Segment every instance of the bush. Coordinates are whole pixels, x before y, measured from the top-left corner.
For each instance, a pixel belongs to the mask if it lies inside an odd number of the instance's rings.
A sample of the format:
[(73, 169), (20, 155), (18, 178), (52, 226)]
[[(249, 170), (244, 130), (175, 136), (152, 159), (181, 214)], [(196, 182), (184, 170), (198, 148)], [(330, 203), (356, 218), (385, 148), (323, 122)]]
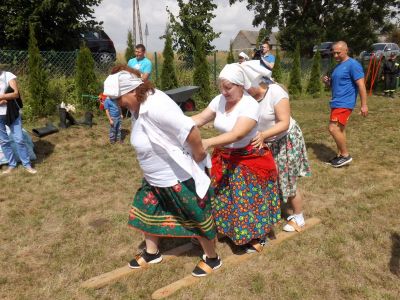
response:
[(302, 91), (301, 78), (301, 74), (300, 53), (300, 45), (301, 44), (297, 43), (295, 52), (293, 55), (293, 65), (290, 74), (289, 91), (290, 95), (294, 97), (295, 98), (301, 95)]
[(273, 70), (272, 73), (272, 78), (277, 82), (282, 83), (282, 71), (280, 55), (279, 49), (277, 47), (276, 52), (276, 57)]
[(194, 59), (195, 69), (193, 73), (193, 83), (201, 88), (195, 97), (196, 102), (203, 106), (204, 106), (204, 101), (208, 103), (210, 96), (210, 71), (209, 64), (206, 57), (204, 49), (204, 42), (202, 39), (200, 34), (197, 34), (196, 39), (196, 50), (194, 54)]
[(85, 98), (81, 96), (86, 95), (98, 95), (101, 89), (97, 80), (96, 75), (94, 71), (95, 63), (93, 59), (92, 55), (90, 51), (86, 46), (82, 46), (79, 51), (77, 59), (76, 68), (75, 80), (76, 90), (76, 95), (79, 100), (80, 105), (83, 109), (91, 111), (97, 107), (97, 102), (89, 99), (91, 98)]
[(31, 23), (30, 27), (29, 40), (28, 50), (29, 80), (29, 99), (28, 104), (31, 110), (31, 117), (43, 117), (54, 112), (54, 101), (50, 101), (48, 93), (48, 75), (46, 70), (44, 66), (44, 62), (37, 45), (37, 40), (35, 36), (35, 30), (33, 25)]
[(234, 55), (233, 56), (232, 41), (230, 44), (230, 48), (227, 58), (227, 64), (230, 64), (235, 62)]
[(171, 33), (170, 34), (168, 27), (167, 30), (165, 37), (165, 44), (163, 52), (164, 62), (162, 66), (161, 75), (161, 89), (163, 90), (167, 90), (178, 87), (177, 77), (176, 75), (174, 63), (174, 54), (172, 46), (172, 42)]
[(125, 58), (126, 62), (130, 61), (128, 60), (134, 57), (135, 55), (132, 32), (131, 30), (128, 30), (127, 41), (127, 47), (125, 53)]
[(310, 77), (307, 89), (307, 93), (313, 96), (313, 98), (317, 98), (320, 97), (322, 88), (321, 75), (321, 56), (319, 51), (316, 51), (313, 58), (313, 63)]

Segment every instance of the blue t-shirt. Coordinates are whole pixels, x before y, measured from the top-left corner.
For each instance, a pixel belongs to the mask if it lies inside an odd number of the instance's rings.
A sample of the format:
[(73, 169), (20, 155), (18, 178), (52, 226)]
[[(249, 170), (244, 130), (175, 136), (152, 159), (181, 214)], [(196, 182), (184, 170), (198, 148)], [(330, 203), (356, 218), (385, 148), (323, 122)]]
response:
[(362, 67), (360, 63), (354, 59), (350, 58), (343, 62), (342, 62), (336, 66), (331, 76), (331, 82), (332, 98), (330, 104), (331, 108), (347, 108), (352, 109), (355, 107), (358, 91), (356, 81), (364, 77), (364, 72)]
[(109, 111), (110, 116), (113, 118), (119, 118), (121, 115), (121, 113), (117, 103), (113, 100), (107, 97), (104, 103), (104, 109)]
[(142, 73), (148, 73), (149, 75), (149, 79), (150, 79), (152, 68), (152, 64), (151, 62), (148, 58), (144, 57), (143, 59), (139, 60), (138, 61), (136, 57), (131, 59), (128, 62), (128, 66), (134, 69), (138, 70)]
[(263, 60), (269, 63), (275, 63), (275, 56), (271, 54), (266, 54), (268, 55), (263, 56)]

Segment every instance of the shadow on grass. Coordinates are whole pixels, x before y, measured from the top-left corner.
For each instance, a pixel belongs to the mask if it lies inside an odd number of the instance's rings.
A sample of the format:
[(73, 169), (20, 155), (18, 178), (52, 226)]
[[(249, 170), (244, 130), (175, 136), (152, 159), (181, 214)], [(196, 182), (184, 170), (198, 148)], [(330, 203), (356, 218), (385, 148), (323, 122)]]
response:
[(337, 154), (333, 149), (329, 147), (324, 144), (318, 143), (306, 143), (307, 148), (311, 148), (315, 154), (318, 160), (323, 161), (323, 162), (327, 161), (333, 157)]
[(54, 144), (50, 143), (49, 141), (43, 140), (39, 140), (35, 142), (34, 143), (34, 147), (37, 158), (35, 161), (35, 164), (38, 164), (42, 162), (53, 153), (55, 147)]
[(121, 140), (123, 141), (127, 138), (125, 137), (129, 137), (130, 131), (131, 130), (125, 129), (121, 129)]
[(390, 262), (389, 261), (389, 266), (391, 273), (400, 277), (400, 234), (396, 233), (392, 233), (391, 237), (392, 243), (392, 250)]

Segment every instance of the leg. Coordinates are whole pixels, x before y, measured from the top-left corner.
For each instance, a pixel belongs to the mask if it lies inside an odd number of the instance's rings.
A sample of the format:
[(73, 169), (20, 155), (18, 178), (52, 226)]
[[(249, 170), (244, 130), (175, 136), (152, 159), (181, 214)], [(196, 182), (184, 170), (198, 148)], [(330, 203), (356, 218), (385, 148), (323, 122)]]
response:
[(110, 143), (114, 143), (115, 141), (116, 136), (115, 135), (115, 124), (111, 125), (110, 123), (109, 134), (109, 139)]
[(158, 247), (159, 237), (151, 235), (149, 235), (145, 234), (146, 250), (146, 252), (150, 254), (154, 254), (157, 253), (158, 249)]
[(116, 121), (117, 119), (116, 126), (116, 141), (122, 142), (121, 141), (121, 118), (117, 118)]
[(293, 214), (301, 214), (303, 210), (303, 201), (300, 193), (299, 190), (297, 190), (296, 195), (288, 198), (288, 202), (289, 201), (291, 205), (293, 210)]
[(329, 124), (329, 131), (335, 142), (337, 146), (338, 150), (338, 154), (343, 156), (346, 157), (349, 155), (346, 143), (346, 141), (345, 126), (343, 125), (338, 122), (332, 122), (332, 120)]
[(13, 135), (13, 138), (16, 144), (17, 151), (21, 161), (22, 165), (26, 168), (31, 168), (29, 153), (26, 145), (25, 144), (23, 137), (22, 125), (21, 116), (19, 116), (14, 122), (14, 123), (10, 125), (10, 129)]
[(204, 252), (208, 258), (216, 258), (217, 256), (215, 249), (215, 240), (209, 240), (203, 237), (198, 237), (198, 239), (202, 247)]
[(288, 197), (288, 201), (291, 205), (293, 209), (293, 214), (288, 217), (287, 221), (288, 221), (286, 225), (283, 228), (284, 231), (291, 232), (298, 231), (298, 232), (302, 231), (302, 228), (305, 224), (304, 217), (302, 212), (303, 208), (303, 203), (301, 195), (299, 191), (298, 189), (295, 196)]
[(10, 139), (7, 133), (5, 125), (5, 116), (0, 116), (0, 145), (7, 160), (8, 160), (8, 164), (9, 168), (16, 168), (17, 164), (17, 162), (13, 151), (11, 145)]

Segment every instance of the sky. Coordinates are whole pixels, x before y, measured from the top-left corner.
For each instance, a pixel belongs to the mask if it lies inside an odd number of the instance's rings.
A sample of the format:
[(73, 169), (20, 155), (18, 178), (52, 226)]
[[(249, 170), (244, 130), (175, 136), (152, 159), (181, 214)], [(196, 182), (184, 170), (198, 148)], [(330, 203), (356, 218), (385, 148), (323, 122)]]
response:
[[(228, 50), (230, 41), (235, 37), (239, 30), (258, 30), (258, 28), (254, 28), (252, 24), (254, 13), (246, 9), (246, 1), (229, 6), (229, 0), (213, 0), (219, 7), (212, 12), (216, 15), (211, 24), (215, 32), (221, 32), (220, 38), (214, 40), (213, 44), (217, 50)], [(113, 41), (117, 52), (125, 51), (126, 47), (128, 29), (132, 29), (133, 19), (133, 0), (103, 0), (101, 4), (95, 8), (95, 13), (96, 21), (103, 21), (103, 28)], [(142, 25), (143, 43), (146, 47), (147, 51), (162, 51), (164, 47), (164, 41), (158, 38), (164, 34), (167, 22), (167, 16), (166, 7), (168, 6), (172, 13), (177, 17), (179, 10), (177, 1), (163, 0), (139, 0), (140, 13), (140, 17)], [(146, 41), (145, 30), (145, 26), (147, 22), (149, 34)], [(139, 40), (139, 34), (137, 34), (137, 40)]]

